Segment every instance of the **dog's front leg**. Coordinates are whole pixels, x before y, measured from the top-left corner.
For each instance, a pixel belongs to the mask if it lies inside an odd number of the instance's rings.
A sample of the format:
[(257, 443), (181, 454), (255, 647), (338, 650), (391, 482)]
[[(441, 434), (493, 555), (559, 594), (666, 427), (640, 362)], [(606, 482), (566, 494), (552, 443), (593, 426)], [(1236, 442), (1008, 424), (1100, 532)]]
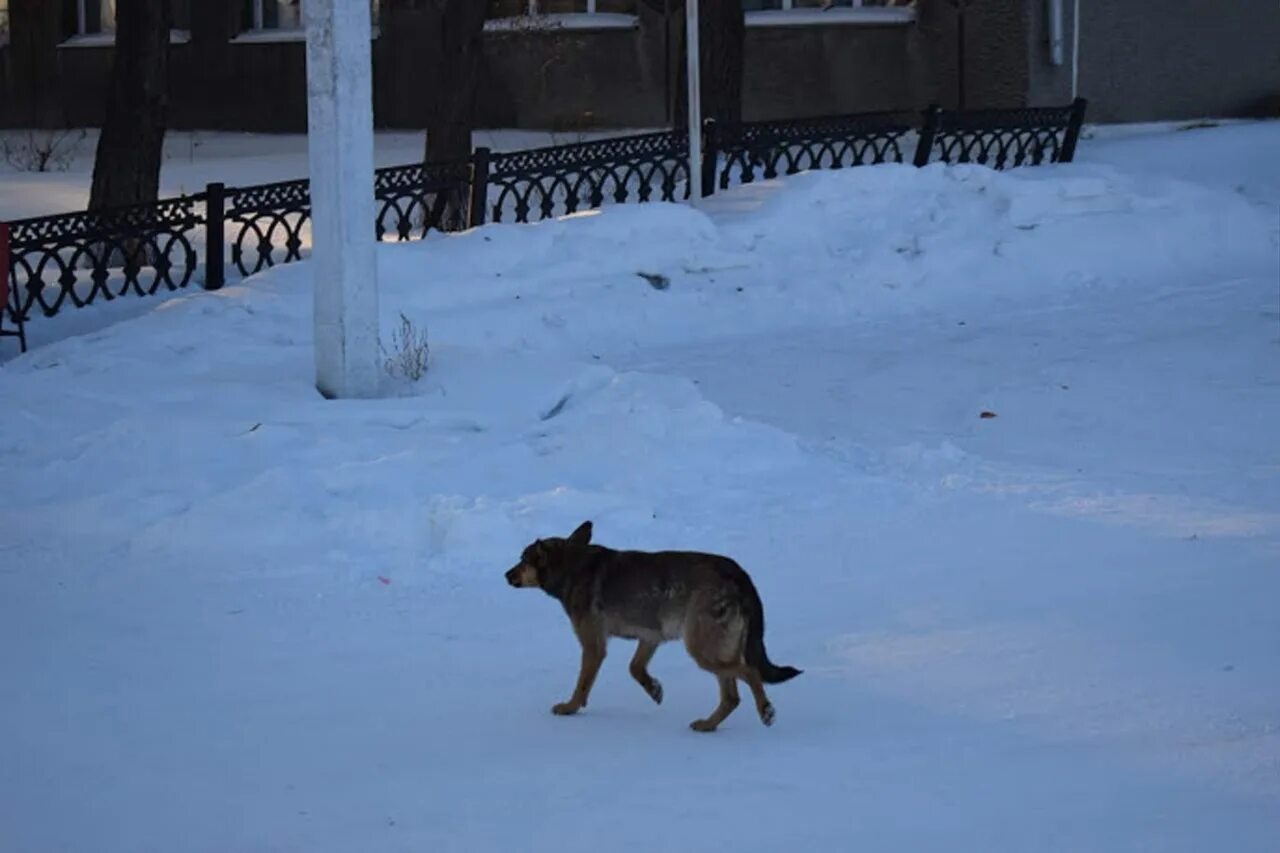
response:
[(559, 715), (572, 715), (587, 705), (588, 697), (606, 654), (606, 637), (601, 626), (587, 621), (574, 623), (574, 628), (582, 647), (581, 666), (577, 682), (572, 696), (567, 702), (555, 704), (552, 709), (553, 713)]

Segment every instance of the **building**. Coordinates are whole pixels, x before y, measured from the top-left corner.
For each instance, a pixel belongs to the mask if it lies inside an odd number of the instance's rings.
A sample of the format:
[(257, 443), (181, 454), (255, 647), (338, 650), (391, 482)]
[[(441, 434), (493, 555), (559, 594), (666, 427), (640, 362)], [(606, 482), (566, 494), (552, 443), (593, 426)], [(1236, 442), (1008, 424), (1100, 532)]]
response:
[[(1091, 99), (1090, 118), (1101, 122), (1280, 113), (1280, 2), (1268, 0), (969, 0), (965, 23), (965, 85), (969, 107), (1064, 103), (1077, 91)], [(662, 0), (488, 0), (491, 8), (478, 106), (480, 126), (544, 128), (648, 127), (668, 125), (674, 102), (682, 12)], [(745, 116), (754, 119), (955, 105), (959, 87), (956, 0), (824, 0), (767, 0), (743, 0), (747, 13)], [(302, 132), (306, 122), (304, 45), (298, 0), (174, 0), (171, 121), (175, 128)], [(113, 49), (114, 0), (0, 0), (0, 126), (91, 126), (100, 124)], [(423, 0), (374, 0), (375, 122), (381, 128), (417, 128), (425, 125), (423, 90), (430, 15)]]

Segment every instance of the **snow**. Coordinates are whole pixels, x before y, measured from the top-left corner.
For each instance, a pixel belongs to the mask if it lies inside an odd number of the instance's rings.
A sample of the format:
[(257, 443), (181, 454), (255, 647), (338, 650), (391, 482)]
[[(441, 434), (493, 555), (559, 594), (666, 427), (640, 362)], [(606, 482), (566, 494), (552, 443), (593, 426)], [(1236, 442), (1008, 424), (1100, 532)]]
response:
[[(1079, 163), (999, 174), (977, 167), (872, 167), (766, 182), (690, 206), (627, 205), (535, 225), (500, 225), (377, 249), (384, 330), (402, 313), (430, 331), (432, 370), (417, 384), (388, 378), (380, 401), (323, 401), (313, 388), (309, 263), (281, 267), (216, 293), (186, 293), (125, 322), (40, 346), (0, 367), (0, 468), (8, 497), (0, 509), (0, 732), (0, 836), (12, 850), (629, 850), (676, 844), (700, 850), (848, 849), (934, 851), (1272, 850), (1280, 833), (1280, 461), (1272, 438), (1280, 418), (1280, 171), (1268, 155), (1280, 141), (1280, 123), (1100, 137), (1081, 146)], [(655, 707), (625, 673), (630, 644), (615, 640), (588, 708), (574, 719), (548, 713), (571, 690), (579, 652), (558, 605), (501, 578), (530, 539), (569, 531), (587, 517), (605, 545), (705, 549), (734, 555), (752, 573), (765, 602), (769, 656), (806, 674), (770, 689), (778, 723), (765, 729), (744, 704), (713, 736), (686, 729), (715, 704), (715, 684), (673, 643), (653, 661), (666, 701)]]

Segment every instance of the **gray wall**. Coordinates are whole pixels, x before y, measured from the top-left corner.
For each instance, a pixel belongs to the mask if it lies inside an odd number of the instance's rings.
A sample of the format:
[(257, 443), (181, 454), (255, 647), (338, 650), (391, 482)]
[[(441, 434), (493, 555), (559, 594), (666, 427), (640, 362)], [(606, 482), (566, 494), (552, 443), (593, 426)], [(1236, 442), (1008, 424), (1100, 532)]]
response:
[[(1280, 0), (1159, 0), (1080, 0), (1081, 16), (1079, 94), (1090, 99), (1089, 120), (1103, 122), (1182, 119), (1280, 114)], [(1064, 66), (1050, 66), (1045, 38), (1047, 0), (1027, 0), (1028, 50), (1031, 60), (1030, 98), (1037, 102), (1058, 102), (1070, 97), (1070, 42), (1073, 0), (1063, 0), (1067, 48)]]

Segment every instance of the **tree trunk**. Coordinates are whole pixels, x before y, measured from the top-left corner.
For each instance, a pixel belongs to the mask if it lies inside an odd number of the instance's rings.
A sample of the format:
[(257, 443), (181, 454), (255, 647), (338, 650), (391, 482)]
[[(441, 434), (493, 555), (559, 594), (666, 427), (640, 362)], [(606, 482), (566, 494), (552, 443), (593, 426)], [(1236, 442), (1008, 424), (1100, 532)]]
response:
[(471, 154), (474, 108), (483, 51), (483, 27), (486, 16), (486, 4), (480, 0), (429, 0), (426, 7), (428, 40), (421, 48), (431, 62), (426, 82), (428, 105), (427, 131), (424, 156), (426, 161), (466, 159)]
[[(478, 0), (426, 0), (425, 38), (422, 47), (430, 62), (426, 78), (427, 124), (424, 157), (425, 162), (463, 160), (471, 156), (475, 101), (483, 49), (483, 30), (487, 4)], [(438, 192), (433, 201), (426, 226), (444, 230), (459, 230), (466, 227), (468, 198), (464, 192)]]
[(96, 151), (89, 210), (155, 201), (158, 193), (164, 135), (166, 130), (169, 45), (171, 14), (169, 0), (118, 0), (114, 58), (104, 122)]
[[(742, 98), (745, 45), (745, 19), (741, 0), (700, 0), (699, 38), (701, 51), (702, 113), (704, 119), (714, 119), (721, 124), (738, 124), (742, 119)], [(679, 30), (679, 83), (676, 89), (675, 125), (680, 129), (687, 127), (687, 47), (684, 32), (683, 2), (673, 0), (672, 8), (678, 11), (672, 16), (674, 24)]]

